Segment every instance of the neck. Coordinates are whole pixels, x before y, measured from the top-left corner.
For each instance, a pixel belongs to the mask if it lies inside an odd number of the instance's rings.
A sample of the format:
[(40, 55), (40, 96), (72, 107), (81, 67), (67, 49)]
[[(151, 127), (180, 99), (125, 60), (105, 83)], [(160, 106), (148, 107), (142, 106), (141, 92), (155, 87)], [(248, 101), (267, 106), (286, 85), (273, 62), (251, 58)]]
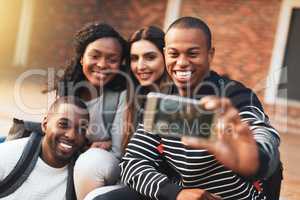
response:
[(78, 93), (80, 98), (84, 100), (84, 101), (88, 101), (93, 99), (99, 97), (102, 93), (103, 88), (98, 87), (98, 88), (94, 86), (90, 85), (88, 85), (90, 86), (86, 88), (82, 88)]
[(194, 90), (193, 90), (190, 88), (185, 88), (183, 89), (178, 89), (179, 95), (185, 97), (192, 97), (193, 95)]
[(179, 95), (185, 97), (192, 97), (198, 93), (202, 87), (204, 85), (199, 85), (205, 81), (205, 80), (210, 74), (210, 70), (208, 70), (204, 75), (201, 80), (200, 79), (198, 85), (192, 86), (188, 84), (183, 88), (178, 88)]
[(70, 162), (66, 160), (64, 161), (56, 159), (52, 152), (48, 151), (50, 150), (47, 151), (47, 149), (46, 145), (48, 145), (45, 139), (43, 139), (42, 144), (41, 152), (40, 156), (43, 161), (50, 166), (54, 168), (61, 168), (65, 166)]

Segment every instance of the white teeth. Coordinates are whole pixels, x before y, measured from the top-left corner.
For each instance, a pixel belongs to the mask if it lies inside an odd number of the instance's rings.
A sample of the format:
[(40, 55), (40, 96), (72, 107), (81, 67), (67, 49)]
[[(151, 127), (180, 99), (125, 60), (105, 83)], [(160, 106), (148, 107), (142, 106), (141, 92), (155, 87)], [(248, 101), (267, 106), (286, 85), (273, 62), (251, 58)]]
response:
[(180, 77), (187, 78), (191, 77), (192, 73), (191, 71), (177, 71), (175, 72), (176, 76)]
[(149, 73), (142, 73), (144, 74), (139, 74), (140, 78), (145, 79), (146, 79), (150, 78), (151, 74)]
[(73, 147), (70, 145), (68, 145), (64, 143), (60, 143), (61, 146), (67, 149), (71, 149)]
[(98, 72), (94, 71), (93, 74), (98, 77), (106, 77), (107, 75), (107, 74), (100, 72)]

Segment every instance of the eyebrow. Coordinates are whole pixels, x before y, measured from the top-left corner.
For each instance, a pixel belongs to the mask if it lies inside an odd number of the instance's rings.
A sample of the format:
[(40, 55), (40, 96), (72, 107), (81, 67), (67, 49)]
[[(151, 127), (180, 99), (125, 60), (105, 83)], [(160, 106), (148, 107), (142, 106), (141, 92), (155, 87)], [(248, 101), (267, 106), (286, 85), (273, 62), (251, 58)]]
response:
[(67, 118), (59, 118), (58, 121), (71, 121)]
[(191, 47), (193, 48), (189, 48), (188, 51), (197, 50), (201, 50), (203, 48), (199, 47)]
[[(196, 46), (195, 47), (191, 47), (186, 50), (187, 51), (197, 50), (201, 50), (203, 48)], [(178, 51), (178, 49), (174, 47), (166, 47), (165, 50), (174, 50)]]
[[(153, 54), (157, 54), (159, 52), (153, 51), (149, 51), (144, 53), (141, 55)], [(131, 55), (136, 55), (138, 54), (132, 53), (130, 52)]]
[(103, 53), (109, 56), (120, 56), (116, 53), (106, 52), (99, 51), (98, 49), (91, 49), (90, 53), (92, 53), (103, 54)]

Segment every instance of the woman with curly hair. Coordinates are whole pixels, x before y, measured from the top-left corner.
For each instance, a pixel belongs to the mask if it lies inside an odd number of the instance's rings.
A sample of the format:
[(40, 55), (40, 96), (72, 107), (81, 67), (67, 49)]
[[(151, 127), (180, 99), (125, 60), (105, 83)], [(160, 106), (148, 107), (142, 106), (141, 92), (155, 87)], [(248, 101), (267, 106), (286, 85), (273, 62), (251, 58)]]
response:
[[(86, 103), (90, 113), (90, 122), (87, 137), (91, 144), (90, 148), (79, 156), (74, 168), (74, 182), (76, 193), (78, 199), (83, 199), (88, 192), (98, 187), (114, 184), (119, 179), (120, 170), (118, 165), (121, 157), (122, 127), (122, 121), (125, 102), (125, 97), (121, 92), (126, 87), (126, 81), (124, 76), (125, 68), (122, 64), (127, 54), (127, 43), (117, 31), (113, 29), (110, 25), (101, 23), (89, 23), (77, 32), (74, 38), (74, 55), (64, 72), (63, 77), (57, 82), (56, 87), (57, 95), (61, 96), (74, 95), (80, 97)], [(105, 124), (103, 104), (105, 93), (109, 91), (116, 92), (121, 95), (113, 96), (118, 99), (117, 108), (113, 108), (115, 112), (112, 124)], [(65, 149), (72, 148), (72, 143), (68, 146), (64, 146)]]

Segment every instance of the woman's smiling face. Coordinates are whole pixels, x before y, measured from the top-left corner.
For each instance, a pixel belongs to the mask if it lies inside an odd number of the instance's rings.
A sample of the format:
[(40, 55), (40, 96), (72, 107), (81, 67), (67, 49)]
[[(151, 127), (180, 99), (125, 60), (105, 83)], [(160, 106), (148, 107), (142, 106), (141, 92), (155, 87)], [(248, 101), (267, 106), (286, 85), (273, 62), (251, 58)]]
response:
[(133, 43), (132, 43), (130, 51), (130, 63), (131, 69), (134, 75), (138, 81), (140, 85), (145, 86), (151, 85), (161, 78), (162, 74), (163, 76), (165, 66), (164, 59), (163, 55), (155, 45), (151, 42), (147, 40), (140, 40)]
[(82, 58), (81, 59), (82, 71), (86, 78), (93, 86), (98, 87), (102, 87), (106, 84), (113, 79), (119, 69), (121, 64), (122, 50), (121, 46), (117, 39), (110, 37), (105, 37), (96, 40), (90, 43), (86, 48)]

